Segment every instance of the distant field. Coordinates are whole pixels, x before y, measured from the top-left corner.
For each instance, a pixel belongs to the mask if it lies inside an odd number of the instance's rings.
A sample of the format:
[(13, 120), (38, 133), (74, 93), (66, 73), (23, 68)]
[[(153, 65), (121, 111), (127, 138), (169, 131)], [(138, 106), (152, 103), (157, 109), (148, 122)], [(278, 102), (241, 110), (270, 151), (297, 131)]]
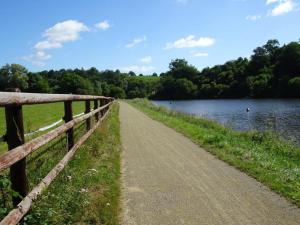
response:
[[(59, 120), (63, 117), (64, 113), (64, 104), (61, 102), (57, 103), (46, 104), (32, 105), (23, 105), (23, 113), (25, 133), (28, 133), (36, 130), (40, 128), (51, 124)], [(0, 136), (4, 135), (6, 130), (5, 115), (5, 111), (2, 106), (0, 109)], [(84, 102), (73, 102), (73, 115), (74, 115), (84, 112)], [(6, 145), (2, 142), (0, 145), (0, 153), (6, 150)]]

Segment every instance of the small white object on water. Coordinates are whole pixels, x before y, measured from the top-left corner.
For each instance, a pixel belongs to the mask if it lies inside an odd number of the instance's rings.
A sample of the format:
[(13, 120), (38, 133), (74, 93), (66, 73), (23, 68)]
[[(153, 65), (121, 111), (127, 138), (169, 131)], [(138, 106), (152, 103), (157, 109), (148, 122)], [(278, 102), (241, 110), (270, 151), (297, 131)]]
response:
[(250, 108), (247, 108), (246, 111), (249, 112), (250, 110)]

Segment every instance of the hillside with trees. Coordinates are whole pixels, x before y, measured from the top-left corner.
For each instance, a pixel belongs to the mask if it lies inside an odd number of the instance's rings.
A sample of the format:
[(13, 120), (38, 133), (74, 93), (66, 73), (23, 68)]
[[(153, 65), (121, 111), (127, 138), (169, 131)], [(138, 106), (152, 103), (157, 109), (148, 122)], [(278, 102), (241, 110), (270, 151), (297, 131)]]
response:
[(24, 92), (59, 93), (90, 94), (112, 96), (118, 98), (142, 98), (165, 99), (179, 99), (228, 98), (277, 98), (300, 97), (300, 42), (294, 42), (281, 46), (277, 40), (269, 40), (265, 45), (255, 48), (249, 60), (241, 57), (235, 60), (229, 61), (222, 65), (217, 65), (211, 68), (207, 67), (200, 71), (184, 59), (175, 59), (170, 63), (168, 71), (159, 75), (155, 73), (147, 76), (137, 75), (133, 72), (126, 73), (122, 73), (118, 70), (114, 71), (111, 70), (99, 71), (95, 68), (91, 68), (87, 70), (82, 69), (52, 70), (37, 72), (28, 72), (26, 68), (17, 64), (8, 64), (3, 66), (0, 70), (0, 90), (3, 91), (8, 88), (13, 88), (18, 87)]

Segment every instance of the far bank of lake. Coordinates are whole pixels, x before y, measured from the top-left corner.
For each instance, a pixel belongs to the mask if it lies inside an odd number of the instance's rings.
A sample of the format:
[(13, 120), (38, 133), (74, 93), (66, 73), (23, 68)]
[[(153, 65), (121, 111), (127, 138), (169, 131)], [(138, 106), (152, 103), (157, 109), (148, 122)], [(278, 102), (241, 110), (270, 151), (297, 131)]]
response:
[[(287, 139), (292, 140), (298, 144), (300, 144), (300, 99), (235, 99), (225, 100), (195, 100), (161, 101), (152, 101), (155, 103), (166, 107), (170, 109), (214, 120), (228, 127), (230, 127), (236, 130), (243, 130), (274, 131)], [(250, 110), (247, 112), (247, 107)]]

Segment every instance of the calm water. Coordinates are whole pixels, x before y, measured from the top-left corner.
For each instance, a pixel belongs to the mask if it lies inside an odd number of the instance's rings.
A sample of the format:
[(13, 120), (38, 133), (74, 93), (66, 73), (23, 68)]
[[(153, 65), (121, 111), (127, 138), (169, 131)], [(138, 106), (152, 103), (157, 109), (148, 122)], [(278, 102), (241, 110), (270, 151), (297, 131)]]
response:
[[(154, 101), (154, 103), (165, 106), (171, 109), (203, 117), (217, 121), (236, 130), (249, 130), (254, 129), (260, 131), (272, 130), (278, 133), (284, 137), (292, 140), (299, 144), (300, 144), (300, 99), (279, 99), (275, 100), (271, 99), (265, 99), (263, 100), (196, 100), (174, 101)], [(246, 111), (247, 108), (251, 108), (249, 112)]]

